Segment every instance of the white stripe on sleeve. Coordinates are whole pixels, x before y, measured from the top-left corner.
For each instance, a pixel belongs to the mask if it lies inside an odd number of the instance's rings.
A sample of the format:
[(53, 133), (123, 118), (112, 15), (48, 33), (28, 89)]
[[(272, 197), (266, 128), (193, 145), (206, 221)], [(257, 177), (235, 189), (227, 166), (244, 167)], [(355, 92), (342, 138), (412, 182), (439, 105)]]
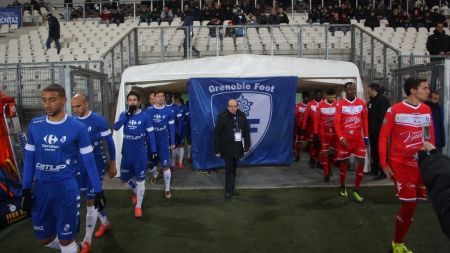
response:
[(89, 153), (93, 151), (93, 149), (91, 145), (88, 146), (83, 148), (80, 148), (80, 152), (81, 154), (85, 154)]
[(26, 150), (31, 151), (35, 151), (35, 146), (27, 143), (25, 147)]
[(154, 128), (152, 127), (148, 128), (145, 129), (147, 129), (147, 133), (148, 132), (154, 131)]
[(101, 132), (101, 136), (103, 137), (111, 134), (111, 130), (109, 128), (107, 131)]
[(174, 124), (174, 120), (171, 120), (167, 123), (171, 124)]

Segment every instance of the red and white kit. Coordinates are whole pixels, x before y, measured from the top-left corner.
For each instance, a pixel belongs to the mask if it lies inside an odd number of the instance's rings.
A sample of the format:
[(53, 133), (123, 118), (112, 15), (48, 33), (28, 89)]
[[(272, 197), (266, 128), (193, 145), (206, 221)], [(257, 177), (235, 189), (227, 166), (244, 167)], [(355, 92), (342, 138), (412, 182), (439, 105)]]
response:
[(314, 134), (318, 134), (321, 141), (321, 151), (327, 151), (331, 148), (336, 149), (337, 147), (337, 136), (335, 130), (334, 118), (336, 113), (336, 107), (338, 103), (336, 100), (332, 103), (329, 103), (325, 100), (323, 100), (318, 104), (317, 108), (314, 123)]
[(308, 103), (307, 108), (305, 112), (303, 121), (302, 125), (302, 129), (305, 129), (306, 139), (308, 141), (312, 142), (314, 139), (314, 121), (318, 104), (322, 101), (318, 102), (314, 100), (313, 100)]
[[(346, 98), (341, 99), (336, 106), (336, 114), (334, 120), (336, 133), (338, 140), (338, 154), (337, 156), (338, 160), (343, 160), (349, 158), (351, 154), (364, 159), (366, 155), (366, 147), (363, 138), (368, 136), (368, 113), (365, 101), (359, 98), (355, 98), (352, 102)], [(347, 140), (348, 146), (344, 147), (339, 140), (343, 137)], [(364, 135), (363, 137), (362, 131), (364, 131)]]
[[(297, 104), (295, 109), (295, 113), (297, 120), (297, 126), (302, 127), (304, 116), (307, 108), (307, 104), (305, 104), (302, 102), (301, 102)], [(297, 142), (303, 142), (307, 139), (305, 139), (305, 134), (300, 134), (298, 131), (297, 133)]]
[[(388, 167), (387, 160), (387, 150), (388, 138), (390, 135), (389, 163), (393, 173), (394, 182), (397, 189), (397, 196), (402, 200), (409, 201), (419, 199), (426, 199), (426, 190), (421, 178), (418, 166), (418, 152), (423, 146), (424, 139), (434, 144), (434, 129), (432, 119), (431, 109), (426, 105), (421, 103), (417, 106), (410, 105), (404, 101), (396, 104), (389, 108), (384, 118), (379, 138), (379, 149), (380, 163), (382, 168)], [(423, 136), (423, 123), (429, 124), (430, 136)]]

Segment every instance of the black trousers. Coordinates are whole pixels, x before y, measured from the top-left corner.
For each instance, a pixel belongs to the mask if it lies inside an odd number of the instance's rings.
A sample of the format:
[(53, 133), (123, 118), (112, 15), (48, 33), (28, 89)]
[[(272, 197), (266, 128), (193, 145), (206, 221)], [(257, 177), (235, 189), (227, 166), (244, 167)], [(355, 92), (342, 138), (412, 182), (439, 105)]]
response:
[(369, 134), (370, 148), (371, 148), (370, 152), (370, 156), (372, 160), (371, 168), (374, 173), (378, 174), (380, 171), (380, 161), (379, 157), (378, 146), (379, 134)]
[(232, 193), (232, 192), (235, 187), (236, 172), (237, 168), (238, 158), (224, 158), (225, 162), (225, 189), (226, 193)]

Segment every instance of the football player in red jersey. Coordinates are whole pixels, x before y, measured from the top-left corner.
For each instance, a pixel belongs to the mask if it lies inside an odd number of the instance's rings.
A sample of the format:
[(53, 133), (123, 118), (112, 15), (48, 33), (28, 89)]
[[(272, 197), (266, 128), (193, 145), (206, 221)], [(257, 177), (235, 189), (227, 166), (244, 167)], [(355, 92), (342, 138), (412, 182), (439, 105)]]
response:
[(337, 159), (340, 160), (340, 178), (341, 182), (340, 193), (343, 196), (347, 197), (347, 193), (345, 183), (346, 173), (349, 159), (351, 155), (356, 156), (357, 162), (357, 166), (355, 184), (353, 195), (357, 201), (362, 202), (363, 198), (360, 196), (359, 189), (360, 184), (364, 175), (364, 169), (366, 152), (368, 141), (368, 113), (365, 101), (356, 97), (356, 85), (352, 82), (347, 82), (344, 86), (346, 97), (339, 101), (336, 108), (336, 112), (334, 120), (336, 133), (339, 140), (338, 143), (338, 150)]
[(324, 172), (324, 181), (329, 183), (332, 173), (329, 162), (329, 152), (330, 148), (336, 149), (337, 138), (334, 125), (334, 117), (336, 113), (336, 108), (337, 104), (336, 97), (336, 91), (333, 87), (326, 90), (326, 100), (322, 100), (317, 107), (314, 123), (314, 145), (316, 148), (320, 147), (322, 154), (322, 164)]
[(309, 165), (312, 170), (316, 166), (316, 162), (315, 158), (317, 154), (319, 157), (319, 161), (318, 165), (320, 165), (321, 157), (320, 151), (318, 151), (318, 148), (314, 148), (313, 142), (314, 140), (314, 122), (316, 111), (317, 106), (322, 100), (322, 91), (318, 89), (314, 91), (314, 100), (309, 102), (303, 118), (301, 133), (305, 133), (306, 137), (305, 137), (308, 142), (308, 149), (310, 154), (310, 158)]
[[(380, 164), (388, 179), (393, 180), (396, 187), (396, 191), (397, 195), (402, 202), (402, 206), (397, 215), (394, 240), (392, 242), (393, 252), (410, 252), (402, 242), (412, 222), (414, 213), (418, 199), (426, 199), (426, 189), (423, 183), (418, 166), (418, 152), (423, 146), (424, 141), (434, 142), (434, 132), (431, 109), (421, 102), (427, 100), (429, 93), (429, 86), (426, 79), (414, 77), (405, 80), (404, 89), (407, 98), (389, 108), (385, 115), (382, 125), (379, 140), (379, 148)], [(389, 137), (390, 137), (389, 164), (387, 162), (387, 150)]]
[(295, 162), (299, 162), (300, 158), (300, 154), (302, 143), (306, 141), (305, 135), (304, 131), (302, 134), (301, 128), (303, 121), (305, 112), (307, 108), (308, 102), (310, 101), (309, 92), (303, 92), (302, 95), (302, 99), (303, 101), (297, 104), (295, 110), (294, 115), (295, 113), (296, 137), (297, 138), (296, 145), (296, 157)]

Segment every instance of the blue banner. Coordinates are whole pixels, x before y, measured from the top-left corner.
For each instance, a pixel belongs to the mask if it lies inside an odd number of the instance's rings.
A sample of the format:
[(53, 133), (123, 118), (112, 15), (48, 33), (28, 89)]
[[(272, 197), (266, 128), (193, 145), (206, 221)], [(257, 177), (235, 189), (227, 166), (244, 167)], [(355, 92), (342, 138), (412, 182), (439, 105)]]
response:
[(12, 7), (10, 8), (0, 8), (0, 25), (7, 25), (11, 26), (12, 24), (16, 24), (19, 26), (21, 26), (22, 20), (22, 8)]
[(227, 101), (232, 98), (238, 101), (239, 109), (247, 115), (251, 133), (251, 148), (239, 162), (241, 164), (288, 164), (293, 162), (294, 112), (298, 77), (273, 77), (269, 78), (192, 78), (188, 84), (189, 96), (189, 105), (191, 124), (193, 169), (207, 169), (225, 165), (222, 158), (217, 158), (214, 153), (214, 123), (217, 119), (217, 115), (223, 110), (227, 109)]

